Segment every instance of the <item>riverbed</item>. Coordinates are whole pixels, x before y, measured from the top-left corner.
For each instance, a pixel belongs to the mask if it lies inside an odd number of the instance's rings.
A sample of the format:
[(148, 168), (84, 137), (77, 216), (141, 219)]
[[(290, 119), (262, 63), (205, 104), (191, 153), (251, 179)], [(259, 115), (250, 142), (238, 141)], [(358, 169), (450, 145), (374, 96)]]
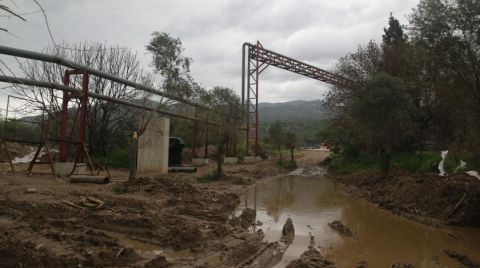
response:
[[(475, 261), (480, 261), (480, 230), (476, 229), (453, 227), (440, 228), (429, 226), (397, 216), (362, 199), (348, 195), (330, 178), (320, 174), (311, 176), (302, 176), (292, 175), (272, 178), (260, 181), (245, 190), (242, 197), (242, 204), (238, 207), (239, 211), (246, 207), (255, 208), (257, 212), (256, 220), (262, 224), (252, 228), (252, 232), (260, 229), (264, 232), (266, 241), (276, 241), (280, 238), (283, 225), (288, 218), (292, 218), (295, 229), (295, 239), (286, 252), (282, 260), (276, 267), (285, 267), (290, 261), (299, 257), (311, 244), (339, 267), (353, 267), (361, 261), (366, 261), (370, 267), (390, 267), (391, 262), (398, 261), (412, 264), (416, 267), (463, 267), (455, 260), (449, 258), (443, 251), (448, 248), (467, 255)], [(339, 220), (352, 230), (354, 237), (348, 237), (338, 233), (329, 227), (328, 223)]]

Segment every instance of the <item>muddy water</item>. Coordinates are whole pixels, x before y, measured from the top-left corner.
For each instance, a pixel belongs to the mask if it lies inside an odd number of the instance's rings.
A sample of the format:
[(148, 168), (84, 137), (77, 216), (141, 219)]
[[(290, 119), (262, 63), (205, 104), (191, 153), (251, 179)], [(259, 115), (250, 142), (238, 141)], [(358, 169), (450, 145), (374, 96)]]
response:
[[(456, 261), (449, 258), (442, 251), (446, 249), (452, 249), (463, 253), (480, 262), (480, 231), (466, 228), (435, 228), (405, 219), (377, 207), (361, 199), (350, 196), (342, 191), (331, 179), (319, 175), (312, 177), (290, 176), (270, 179), (260, 182), (245, 191), (239, 211), (246, 206), (257, 209), (257, 220), (264, 224), (254, 228), (263, 230), (266, 235), (265, 240), (270, 241), (276, 241), (280, 238), (282, 227), (288, 217), (292, 218), (295, 228), (295, 238), (292, 244), (277, 267), (284, 267), (293, 259), (297, 258), (307, 249), (310, 242), (310, 235), (314, 236), (315, 247), (340, 267), (354, 267), (359, 261), (367, 261), (370, 267), (389, 267), (393, 261), (400, 261), (413, 264), (417, 267), (461, 267)], [(356, 238), (354, 239), (341, 235), (331, 229), (327, 224), (335, 220), (340, 220), (351, 229)]]

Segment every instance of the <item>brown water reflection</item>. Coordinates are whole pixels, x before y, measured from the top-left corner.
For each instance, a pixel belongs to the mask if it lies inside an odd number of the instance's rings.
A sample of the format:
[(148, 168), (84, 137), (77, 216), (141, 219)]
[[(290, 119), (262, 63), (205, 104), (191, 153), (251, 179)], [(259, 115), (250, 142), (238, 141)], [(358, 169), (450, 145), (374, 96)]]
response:
[[(242, 210), (246, 206), (257, 209), (257, 219), (264, 224), (258, 227), (265, 231), (267, 241), (275, 241), (280, 238), (281, 228), (288, 217), (292, 218), (295, 228), (295, 238), (278, 267), (284, 267), (291, 260), (296, 258), (307, 249), (310, 241), (310, 234), (314, 236), (316, 245), (327, 257), (336, 262), (338, 267), (354, 267), (359, 261), (366, 260), (371, 267), (388, 267), (394, 261), (401, 261), (410, 263), (418, 267), (462, 267), (457, 263), (450, 259), (443, 253), (443, 249), (453, 249), (466, 254), (476, 261), (480, 261), (480, 231), (466, 228), (434, 228), (396, 216), (365, 201), (345, 194), (340, 188), (329, 179), (321, 176), (311, 177), (289, 176), (280, 178), (274, 178), (260, 182), (248, 189), (244, 194), (245, 201), (238, 210)], [(358, 239), (356, 240), (342, 236), (332, 230), (327, 224), (335, 220), (340, 220), (349, 227)]]

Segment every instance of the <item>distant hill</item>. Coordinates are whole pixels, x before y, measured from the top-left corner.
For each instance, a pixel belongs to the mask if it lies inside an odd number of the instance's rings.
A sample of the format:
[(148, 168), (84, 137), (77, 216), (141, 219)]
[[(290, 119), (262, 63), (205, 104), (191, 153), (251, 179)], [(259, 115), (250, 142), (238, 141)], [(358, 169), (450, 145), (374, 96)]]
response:
[(279, 103), (259, 103), (259, 119), (260, 123), (270, 123), (278, 121), (286, 122), (297, 121), (314, 121), (326, 119), (326, 113), (323, 101), (319, 100), (309, 101), (298, 100), (294, 101)]
[(264, 139), (267, 135), (267, 130), (270, 124), (279, 121), (283, 123), (286, 128), (296, 133), (300, 144), (308, 146), (317, 144), (316, 134), (320, 131), (325, 128), (326, 124), (327, 114), (323, 101), (321, 100), (307, 101), (298, 100), (294, 101), (279, 103), (259, 103), (260, 136)]

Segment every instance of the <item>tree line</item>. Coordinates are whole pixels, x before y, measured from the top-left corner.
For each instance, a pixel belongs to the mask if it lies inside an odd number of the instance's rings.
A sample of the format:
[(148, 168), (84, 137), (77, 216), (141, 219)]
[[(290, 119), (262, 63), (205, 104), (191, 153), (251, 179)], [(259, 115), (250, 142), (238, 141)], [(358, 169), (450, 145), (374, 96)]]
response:
[(331, 118), (328, 132), (324, 136), (329, 142), (342, 148), (343, 154), (352, 157), (358, 156), (362, 153), (381, 156), (381, 166), (386, 175), (390, 168), (390, 161), (393, 153), (448, 149), (475, 163), (480, 165), (480, 123), (480, 64), (480, 6), (477, 0), (422, 0), (408, 16), (408, 25), (403, 25), (391, 14), (380, 43), (373, 41), (358, 47), (357, 51), (340, 58), (335, 68), (335, 73), (351, 80), (350, 84), (334, 87), (328, 94), (326, 100)]

